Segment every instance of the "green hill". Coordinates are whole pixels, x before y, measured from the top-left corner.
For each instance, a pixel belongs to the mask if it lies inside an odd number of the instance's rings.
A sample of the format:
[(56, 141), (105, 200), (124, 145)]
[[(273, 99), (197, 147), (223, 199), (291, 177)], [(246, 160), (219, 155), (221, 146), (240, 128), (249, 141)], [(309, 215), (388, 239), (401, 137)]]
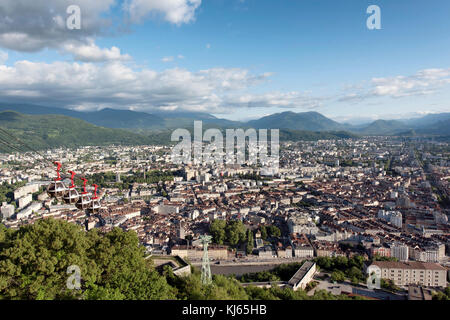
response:
[(344, 130), (345, 126), (328, 118), (317, 112), (303, 112), (301, 113), (287, 112), (273, 114), (256, 120), (250, 121), (246, 125), (256, 128), (275, 128), (296, 130), (309, 131), (321, 131)]
[[(0, 127), (6, 130), (27, 144), (36, 149), (44, 149), (64, 146), (71, 147), (93, 145), (109, 145), (114, 144), (129, 145), (152, 144), (152, 138), (127, 131), (119, 129), (105, 128), (96, 126), (88, 123), (82, 120), (60, 115), (26, 115), (11, 111), (0, 112)], [(0, 145), (0, 151), (12, 151), (4, 146)], [(3, 134), (0, 136), (4, 139), (7, 135)]]
[(280, 141), (296, 141), (303, 140), (307, 141), (326, 140), (336, 140), (353, 138), (357, 138), (360, 136), (344, 131), (317, 132), (311, 131), (292, 130), (280, 129)]
[(417, 133), (422, 134), (430, 134), (444, 136), (450, 136), (450, 119), (444, 119), (446, 120), (439, 121), (430, 125), (425, 126), (418, 129), (417, 128)]
[(376, 120), (370, 124), (365, 127), (355, 131), (361, 134), (366, 135), (393, 135), (412, 129), (401, 121), (393, 120)]

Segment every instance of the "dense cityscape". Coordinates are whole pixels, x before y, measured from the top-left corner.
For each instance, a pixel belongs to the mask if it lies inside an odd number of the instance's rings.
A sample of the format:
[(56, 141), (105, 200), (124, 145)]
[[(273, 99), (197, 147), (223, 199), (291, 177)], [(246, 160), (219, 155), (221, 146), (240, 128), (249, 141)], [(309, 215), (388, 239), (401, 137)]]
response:
[[(429, 299), (446, 294), (449, 260), (449, 231), (450, 149), (448, 143), (419, 138), (413, 139), (390, 137), (367, 137), (356, 139), (286, 142), (281, 144), (279, 173), (275, 176), (261, 175), (259, 167), (245, 165), (174, 165), (171, 160), (169, 146), (135, 146), (83, 147), (72, 149), (57, 149), (39, 153), (33, 152), (2, 154), (0, 175), (2, 223), (8, 228), (17, 229), (44, 219), (63, 220), (81, 227), (87, 231), (93, 229), (106, 233), (116, 228), (137, 233), (140, 244), (156, 265), (165, 265), (170, 257), (177, 257), (171, 265), (177, 275), (191, 274), (190, 268), (183, 268), (183, 263), (200, 268), (203, 255), (201, 235), (211, 234), (213, 243), (207, 248), (213, 273), (240, 275), (243, 287), (251, 284), (262, 287), (281, 286), (300, 287), (313, 295), (316, 286), (332, 294), (383, 299)], [(62, 172), (73, 171), (88, 180), (88, 186), (96, 183), (100, 206), (94, 210), (80, 210), (75, 204), (52, 198), (47, 189), (57, 173), (54, 161), (62, 163)], [(267, 277), (268, 273), (280, 264), (303, 265), (290, 280)], [(380, 267), (384, 293), (368, 289), (366, 283), (370, 266)], [(327, 269), (326, 263), (344, 258), (349, 259), (360, 258), (364, 263), (354, 270)], [(70, 176), (65, 175), (64, 186), (71, 185)], [(75, 178), (76, 189), (81, 193), (80, 180)], [(92, 187), (87, 187), (89, 193), (95, 192)]]
[(433, 320), (445, 316), (450, 298), (450, 37), (450, 1), (324, 0), (0, 0), (0, 309), (24, 318), (54, 315), (58, 318), (119, 315), (169, 319), (278, 319), (282, 317), (324, 317), (381, 315), (402, 318), (433, 310)]

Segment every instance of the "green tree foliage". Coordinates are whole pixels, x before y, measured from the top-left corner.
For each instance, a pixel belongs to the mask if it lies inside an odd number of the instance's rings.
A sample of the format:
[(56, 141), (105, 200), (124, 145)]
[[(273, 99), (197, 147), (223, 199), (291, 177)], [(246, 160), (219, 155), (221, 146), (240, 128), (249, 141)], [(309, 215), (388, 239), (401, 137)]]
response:
[(169, 283), (176, 288), (177, 295), (177, 299), (184, 300), (246, 300), (249, 298), (245, 290), (236, 279), (235, 279), (221, 275), (215, 275), (212, 280), (212, 284), (207, 286), (202, 285), (200, 273), (196, 270), (191, 276), (178, 278), (174, 277), (168, 279)]
[(225, 229), (226, 225), (226, 221), (224, 220), (215, 220), (211, 222), (209, 231), (213, 238), (213, 242), (219, 244), (223, 244), (226, 239)]
[(364, 256), (356, 255), (349, 259), (341, 256), (332, 258), (328, 257), (319, 257), (315, 259), (317, 264), (322, 271), (331, 272), (335, 272), (340, 271), (337, 273), (338, 277), (344, 276), (344, 281), (346, 277), (356, 283), (363, 282), (366, 280), (366, 275), (363, 270), (364, 264)]
[(256, 282), (279, 281), (288, 281), (302, 265), (304, 262), (294, 262), (296, 263), (282, 264), (277, 266), (271, 270), (252, 273), (247, 273), (241, 276), (239, 280), (244, 283), (249, 282)]
[(332, 272), (331, 277), (332, 281), (337, 282), (341, 282), (345, 281), (345, 273), (341, 271), (337, 270), (337, 271)]
[(227, 221), (221, 220), (213, 220), (210, 225), (210, 233), (213, 237), (214, 243), (221, 244), (227, 243), (233, 246), (235, 246), (242, 242), (246, 241), (246, 229), (242, 221), (238, 220), (231, 220)]
[(447, 286), (444, 291), (445, 292), (437, 291), (433, 292), (432, 299), (435, 300), (450, 300), (450, 286)]
[[(144, 259), (144, 250), (139, 246), (136, 232), (125, 232), (117, 228), (107, 233), (100, 233), (95, 229), (85, 232), (80, 226), (63, 221), (51, 219), (42, 219), (16, 230), (7, 229), (0, 224), (0, 299), (90, 299), (94, 300), (151, 299), (204, 299), (217, 300), (276, 299), (289, 300), (322, 299), (350, 299), (345, 296), (334, 296), (324, 291), (318, 291), (312, 296), (307, 296), (304, 290), (293, 291), (289, 288), (274, 287), (267, 289), (248, 287), (244, 288), (235, 278), (218, 275), (213, 276), (213, 284), (206, 286), (202, 285), (199, 271), (194, 268), (192, 275), (185, 277), (176, 277), (170, 267), (165, 267), (162, 275), (157, 273), (150, 260)], [(253, 279), (265, 281), (288, 280), (302, 264), (298, 263), (277, 266), (273, 271), (248, 276)], [(81, 287), (78, 291), (67, 288), (67, 266), (78, 265), (81, 271)], [(236, 229), (240, 228), (238, 223)]]
[(25, 185), (27, 183), (25, 182), (18, 182), (10, 184), (6, 183), (8, 182), (3, 182), (0, 186), (0, 205), (4, 202), (10, 203), (14, 202), (14, 190)]
[(373, 259), (371, 260), (376, 261), (392, 261), (397, 262), (398, 260), (397, 258), (393, 257), (386, 257), (378, 255), (374, 255)]
[(243, 283), (254, 282), (262, 282), (275, 281), (279, 281), (281, 280), (279, 276), (274, 272), (268, 271), (260, 271), (262, 272), (248, 273), (247, 273), (241, 276), (239, 280)]
[(250, 300), (280, 300), (278, 297), (273, 294), (271, 290), (266, 289), (253, 286), (247, 286), (245, 290)]
[(247, 239), (247, 243), (246, 248), (247, 254), (250, 254), (253, 250), (254, 247), (253, 242), (254, 242), (253, 233), (251, 229), (248, 229), (247, 232), (247, 236), (246, 234)]
[(268, 235), (267, 231), (266, 226), (261, 226), (260, 230), (261, 234), (261, 238), (264, 240), (267, 239)]
[(246, 292), (250, 299), (255, 300), (358, 300), (363, 298), (357, 297), (349, 297), (345, 295), (334, 295), (324, 290), (316, 290), (312, 296), (308, 296), (306, 291), (301, 289), (294, 291), (290, 288), (281, 288), (276, 286), (269, 288), (260, 288), (252, 286), (248, 286), (246, 289)]
[[(32, 146), (37, 149), (45, 149), (59, 147), (71, 147), (93, 145), (109, 145), (113, 144), (126, 145), (137, 145), (152, 144), (153, 140), (149, 137), (137, 134), (133, 132), (117, 129), (99, 127), (78, 119), (60, 115), (53, 115), (49, 114), (41, 115), (26, 115), (11, 111), (0, 112), (0, 126), (10, 132), (28, 145)], [(15, 150), (1, 146), (0, 151), (10, 152)]]
[(308, 292), (314, 288), (320, 283), (316, 281), (311, 281), (306, 285), (305, 290), (307, 292)]
[[(153, 267), (148, 265), (142, 248), (138, 246), (138, 239), (135, 232), (125, 232), (117, 228), (106, 234), (99, 234), (95, 229), (87, 232), (77, 225), (62, 221), (51, 219), (43, 219), (14, 231), (0, 229), (0, 245), (2, 249), (0, 255), (0, 298), (7, 299), (169, 299), (174, 297), (173, 289), (168, 285), (165, 278), (160, 276)], [(69, 290), (66, 284), (68, 277), (67, 268), (72, 265), (80, 266), (81, 274), (81, 290)]]
[(228, 242), (233, 246), (237, 245), (240, 242), (245, 241), (246, 238), (245, 233), (245, 227), (241, 220), (229, 220), (226, 225), (226, 234), (227, 242)]
[(279, 237), (281, 236), (281, 232), (279, 228), (275, 226), (271, 225), (266, 227), (267, 235), (270, 237)]
[(392, 280), (388, 279), (383, 279), (383, 277), (380, 281), (380, 285), (383, 289), (394, 292), (399, 291), (401, 291), (401, 289), (397, 286), (395, 284)]
[(347, 269), (346, 273), (346, 277), (347, 277), (356, 283), (360, 282), (359, 281), (358, 279), (362, 279), (361, 280), (365, 279), (364, 273), (358, 267), (354, 266), (349, 269)]

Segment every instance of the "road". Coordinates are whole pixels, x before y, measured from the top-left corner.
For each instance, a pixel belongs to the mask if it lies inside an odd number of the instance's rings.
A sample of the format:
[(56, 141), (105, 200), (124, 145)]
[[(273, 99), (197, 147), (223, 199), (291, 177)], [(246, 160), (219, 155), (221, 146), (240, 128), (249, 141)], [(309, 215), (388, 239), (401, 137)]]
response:
[(382, 290), (369, 290), (366, 286), (361, 284), (357, 285), (352, 284), (351, 282), (345, 281), (341, 283), (334, 283), (328, 280), (320, 280), (317, 276), (313, 279), (320, 283), (313, 289), (308, 292), (308, 296), (312, 296), (316, 290), (325, 290), (335, 295), (343, 294), (343, 292), (350, 293), (381, 300), (405, 300), (406, 296), (403, 294), (395, 294)]
[[(277, 259), (273, 260), (269, 260), (261, 261), (257, 260), (229, 261), (223, 261), (219, 264), (215, 264), (214, 262), (211, 262), (211, 270), (212, 274), (220, 274), (227, 275), (231, 274), (240, 275), (247, 273), (257, 272), (270, 270), (281, 264), (286, 264), (298, 262), (305, 260), (303, 259), (290, 259), (282, 260)], [(197, 261), (195, 262), (191, 262), (192, 265), (201, 270), (201, 262)]]

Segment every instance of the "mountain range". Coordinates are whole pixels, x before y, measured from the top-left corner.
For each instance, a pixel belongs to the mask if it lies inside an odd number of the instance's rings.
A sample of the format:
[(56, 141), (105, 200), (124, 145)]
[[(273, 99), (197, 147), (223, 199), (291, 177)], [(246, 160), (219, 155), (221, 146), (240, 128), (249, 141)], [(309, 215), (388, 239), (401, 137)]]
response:
[(127, 110), (104, 109), (91, 112), (83, 112), (59, 108), (33, 105), (0, 103), (0, 126), (18, 134), (23, 138), (40, 147), (50, 146), (104, 144), (134, 144), (165, 143), (170, 142), (170, 132), (176, 128), (185, 128), (192, 129), (194, 120), (202, 120), (204, 129), (214, 127), (222, 129), (227, 128), (244, 128), (267, 129), (280, 128), (280, 140), (297, 140), (302, 139), (309, 140), (331, 138), (340, 138), (369, 135), (434, 135), (446, 137), (450, 136), (450, 113), (430, 114), (420, 118), (396, 120), (378, 120), (358, 126), (336, 122), (317, 112), (303, 112), (299, 113), (289, 112), (277, 113), (254, 120), (243, 122), (221, 119), (207, 113), (191, 112), (160, 112), (156, 114)]
[[(0, 150), (9, 152), (24, 151), (28, 151), (31, 149), (45, 149), (57, 147), (73, 147), (89, 145), (129, 145), (150, 144), (159, 142), (154, 138), (137, 134), (125, 130), (100, 127), (93, 125), (82, 120), (61, 115), (27, 115), (18, 113), (14, 111), (5, 111), (0, 113), (0, 128), (7, 131), (7, 134), (0, 130)], [(13, 135), (18, 141), (10, 137), (9, 134)]]
[(160, 131), (183, 127), (193, 127), (193, 120), (201, 120), (206, 127), (233, 128), (239, 127), (244, 128), (252, 127), (257, 129), (262, 128), (270, 129), (274, 128), (305, 131), (348, 131), (362, 135), (393, 135), (413, 131), (418, 134), (427, 134), (450, 135), (450, 113), (429, 114), (419, 118), (395, 120), (378, 120), (358, 126), (334, 121), (317, 112), (305, 112), (297, 113), (289, 111), (274, 114), (246, 122), (233, 121), (219, 118), (207, 113), (195, 112), (166, 112), (150, 113), (127, 110), (119, 110), (107, 108), (97, 111), (83, 112), (60, 108), (33, 105), (0, 103), (0, 112), (9, 110), (30, 115), (44, 115), (49, 114), (66, 116), (81, 119), (95, 125), (109, 128), (133, 130), (139, 132)]
[[(47, 149), (58, 147), (75, 147), (93, 145), (148, 145), (153, 144), (166, 145), (171, 143), (171, 136), (172, 130), (167, 129), (163, 130), (136, 133), (129, 129), (106, 128), (89, 123), (83, 120), (63, 115), (47, 114), (24, 114), (13, 111), (0, 111), (0, 147), (0, 152), (8, 153)], [(357, 136), (347, 132), (318, 132), (280, 129), (280, 137), (281, 141), (332, 139), (352, 138)], [(193, 135), (192, 128), (187, 127)]]

